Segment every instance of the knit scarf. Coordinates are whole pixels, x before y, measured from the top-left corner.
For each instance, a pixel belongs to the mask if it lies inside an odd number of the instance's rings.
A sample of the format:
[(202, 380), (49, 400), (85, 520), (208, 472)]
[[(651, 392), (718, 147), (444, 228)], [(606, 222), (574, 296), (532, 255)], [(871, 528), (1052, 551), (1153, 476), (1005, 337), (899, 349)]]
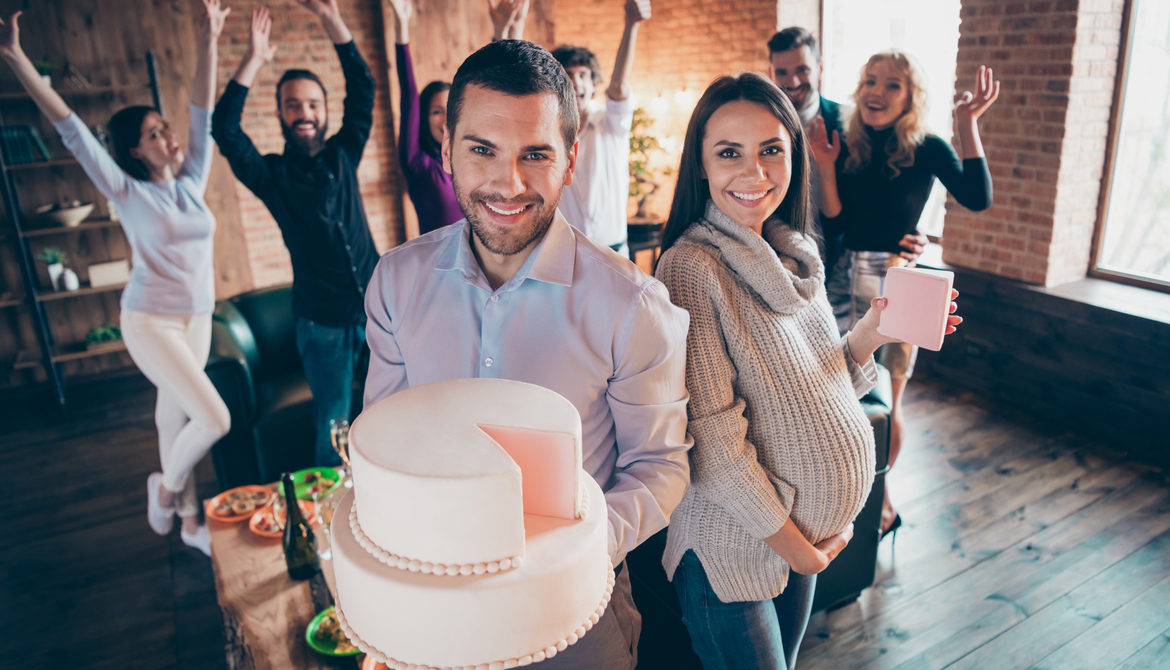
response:
[(687, 228), (680, 239), (716, 248), (727, 266), (760, 297), (768, 308), (777, 314), (794, 314), (810, 304), (823, 287), (824, 269), (815, 243), (794, 230), (777, 217), (772, 217), (764, 223), (762, 236), (727, 216), (709, 199), (704, 217)]

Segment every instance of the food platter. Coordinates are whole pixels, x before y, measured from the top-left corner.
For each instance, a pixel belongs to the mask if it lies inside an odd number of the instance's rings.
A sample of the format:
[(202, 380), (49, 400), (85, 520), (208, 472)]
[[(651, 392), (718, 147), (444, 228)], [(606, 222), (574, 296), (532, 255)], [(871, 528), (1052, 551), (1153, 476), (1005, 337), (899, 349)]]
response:
[(342, 476), (330, 467), (312, 467), (293, 472), (295, 495), (302, 500), (313, 500), (314, 488), (318, 498), (322, 497), (341, 486)]
[[(306, 629), (305, 638), (310, 647), (318, 652), (328, 656), (339, 657), (353, 656), (362, 652), (343, 638), (344, 634), (338, 625), (334, 607), (331, 606), (320, 613), (312, 620)], [(347, 645), (352, 648), (340, 652), (336, 651), (339, 645)], [(336, 642), (336, 637), (342, 638), (344, 642)]]
[[(276, 506), (269, 506), (253, 513), (249, 521), (249, 529), (259, 536), (267, 538), (280, 538), (283, 534), (283, 528), (276, 523), (275, 517), (278, 513), (282, 522), (285, 516), (283, 507), (277, 511)], [(311, 523), (316, 511), (316, 506), (312, 501), (298, 500), (298, 504), (303, 514)]]
[(255, 512), (271, 504), (274, 498), (274, 492), (266, 486), (256, 485), (247, 485), (225, 491), (211, 498), (206, 504), (205, 511), (207, 517), (220, 522), (234, 523), (246, 520), (252, 517)]

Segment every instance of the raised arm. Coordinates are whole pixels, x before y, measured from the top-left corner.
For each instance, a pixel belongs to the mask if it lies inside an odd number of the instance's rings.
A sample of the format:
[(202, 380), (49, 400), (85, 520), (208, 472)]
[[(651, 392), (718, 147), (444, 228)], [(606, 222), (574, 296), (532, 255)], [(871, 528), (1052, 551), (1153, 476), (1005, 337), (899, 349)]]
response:
[(237, 71), (232, 80), (245, 88), (251, 87), (260, 69), (274, 58), (276, 47), (269, 43), (272, 20), (269, 9), (265, 7), (253, 10), (251, 15), (248, 47)]
[(50, 121), (55, 123), (65, 120), (72, 112), (61, 97), (40, 76), (20, 45), (18, 19), (22, 12), (17, 10), (6, 20), (0, 20), (0, 55), (11, 67), (22, 85), (41, 111)]
[(994, 80), (992, 69), (980, 65), (977, 75), (977, 91), (973, 95), (969, 90), (955, 97), (955, 114), (960, 142), (962, 159), (981, 158), (985, 156), (977, 124), (979, 118), (997, 98), (1000, 90), (1000, 83)]
[(410, 0), (390, 0), (395, 13), (397, 27), (396, 66), (400, 89), (400, 109), (398, 150), (400, 167), (408, 174), (422, 152), (419, 143), (419, 129), (421, 121), (421, 114), (418, 87), (414, 76), (413, 65), (409, 45), (408, 23), (413, 10)]
[(330, 38), (336, 46), (353, 42), (353, 37), (341, 17), (336, 0), (296, 0), (299, 4), (317, 15)]
[(813, 168), (817, 171), (819, 180), (817, 205), (825, 216), (830, 218), (838, 216), (842, 209), (836, 178), (836, 165), (841, 149), (840, 135), (835, 129), (829, 138), (823, 117), (819, 115), (812, 122), (808, 135), (808, 144), (814, 160)]
[(627, 82), (632, 68), (638, 29), (638, 25), (651, 17), (651, 5), (650, 0), (627, 0), (625, 7), (625, 26), (615, 59), (614, 69), (606, 93), (608, 98), (614, 100), (625, 100), (631, 94), (631, 90)]
[(203, 109), (211, 109), (214, 102), (216, 89), (217, 53), (217, 41), (223, 29), (225, 20), (232, 10), (228, 7), (222, 7), (219, 0), (203, 0), (205, 11), (204, 27), (200, 37), (199, 50), (191, 97), (191, 103)]

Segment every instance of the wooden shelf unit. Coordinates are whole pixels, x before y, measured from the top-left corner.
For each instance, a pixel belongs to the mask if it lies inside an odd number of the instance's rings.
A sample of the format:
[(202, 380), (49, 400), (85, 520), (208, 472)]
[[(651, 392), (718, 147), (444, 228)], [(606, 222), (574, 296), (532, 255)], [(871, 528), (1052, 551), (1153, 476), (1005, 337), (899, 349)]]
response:
[[(125, 351), (125, 344), (120, 341), (89, 349), (81, 345), (61, 344), (58, 340), (82, 340), (87, 329), (116, 319), (116, 308), (101, 296), (123, 289), (125, 284), (97, 287), (85, 286), (74, 291), (41, 291), (42, 272), (33, 254), (32, 241), (39, 239), (42, 246), (52, 236), (65, 236), (61, 245), (67, 249), (87, 242), (75, 243), (70, 234), (120, 227), (120, 222), (104, 218), (93, 218), (74, 227), (54, 226), (25, 228), (37, 219), (26, 215), (20, 196), (43, 200), (53, 189), (45, 189), (45, 180), (54, 179), (53, 188), (68, 189), (84, 183), (81, 171), (71, 170), (58, 173), (38, 173), (44, 168), (80, 165), (74, 157), (58, 155), (47, 161), (8, 165), (0, 153), (0, 182), (8, 224), (0, 235), (0, 242), (13, 245), (20, 266), (19, 279), (7, 275), (8, 289), (0, 298), (0, 307), (28, 305), (30, 314), (16, 313), (20, 321), (30, 317), (36, 336), (35, 347), (16, 336), (17, 349), (13, 370), (42, 368), (52, 387), (57, 404), (63, 409), (66, 404), (64, 363)], [(114, 85), (57, 91), (63, 96), (80, 100), (89, 97), (94, 104), (78, 105), (82, 116), (120, 103), (120, 93), (150, 93), (155, 108), (163, 112), (156, 57), (148, 50), (144, 56), (149, 85)], [(103, 255), (90, 255), (87, 251), (70, 257), (83, 259), (81, 263), (101, 261), (104, 254), (109, 261), (129, 251), (123, 238), (102, 236), (90, 239)], [(21, 118), (38, 112), (25, 102), (32, 99), (24, 92), (0, 92), (1, 116)], [(55, 309), (53, 317), (68, 316), (64, 320), (50, 321), (47, 303), (78, 299), (65, 314)], [(53, 333), (54, 323), (62, 332), (60, 338)], [(109, 366), (103, 361), (98, 367)]]

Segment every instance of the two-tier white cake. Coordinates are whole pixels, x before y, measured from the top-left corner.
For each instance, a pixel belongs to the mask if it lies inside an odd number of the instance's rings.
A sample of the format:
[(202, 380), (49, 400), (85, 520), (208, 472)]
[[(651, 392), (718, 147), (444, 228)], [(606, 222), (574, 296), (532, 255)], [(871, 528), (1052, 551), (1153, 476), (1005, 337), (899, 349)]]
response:
[(349, 436), (354, 488), (335, 509), (332, 541), (340, 620), (349, 637), (362, 650), (394, 668), (488, 670), (524, 666), (553, 656), (583, 636), (603, 614), (614, 583), (607, 551), (607, 508), (599, 485), (581, 469), (581, 425), (575, 406), (558, 394), (538, 386), (505, 380), (467, 379), (422, 385), (398, 393), (369, 406), (356, 420)]

